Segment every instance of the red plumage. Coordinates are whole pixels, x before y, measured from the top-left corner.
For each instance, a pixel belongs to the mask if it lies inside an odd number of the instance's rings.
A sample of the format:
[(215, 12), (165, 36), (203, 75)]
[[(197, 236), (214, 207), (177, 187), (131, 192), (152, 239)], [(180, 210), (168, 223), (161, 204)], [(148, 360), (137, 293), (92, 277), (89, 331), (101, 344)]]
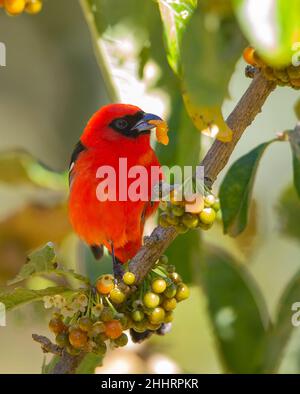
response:
[[(150, 129), (153, 125), (148, 124), (148, 129), (139, 131), (147, 126), (147, 122), (151, 117), (158, 118), (150, 114), (146, 114), (139, 108), (131, 105), (119, 104), (114, 104), (103, 107), (92, 116), (81, 137), (79, 147), (73, 156), (73, 163), (70, 169), (70, 183), (69, 214), (70, 220), (77, 234), (88, 244), (92, 246), (105, 245), (111, 253), (111, 243), (113, 243), (115, 256), (123, 263), (133, 257), (141, 246), (145, 220), (157, 210), (158, 202), (150, 203), (150, 199), (152, 187), (159, 180), (148, 177), (148, 201), (99, 201), (96, 194), (96, 190), (101, 180), (96, 178), (97, 169), (102, 166), (112, 166), (116, 172), (117, 197), (119, 190), (119, 158), (127, 158), (128, 167), (139, 165), (145, 167), (150, 176), (151, 167), (160, 165), (155, 153), (150, 145)], [(117, 129), (119, 123), (123, 128), (127, 121), (128, 125), (126, 129)], [(128, 189), (135, 179), (128, 179)]]

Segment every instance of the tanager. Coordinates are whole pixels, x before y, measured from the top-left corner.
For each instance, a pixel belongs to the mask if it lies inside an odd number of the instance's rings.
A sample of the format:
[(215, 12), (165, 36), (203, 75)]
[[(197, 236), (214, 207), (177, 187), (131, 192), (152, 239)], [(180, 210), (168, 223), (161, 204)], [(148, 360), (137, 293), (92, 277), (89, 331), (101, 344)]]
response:
[[(158, 121), (163, 121), (160, 117), (145, 112), (133, 105), (121, 104), (110, 104), (99, 109), (88, 122), (81, 137), (72, 154), (69, 172), (70, 187), (69, 206), (69, 215), (71, 223), (75, 231), (91, 248), (96, 258), (101, 258), (104, 245), (112, 255), (115, 277), (120, 277), (122, 273), (122, 265), (134, 256), (142, 245), (142, 239), (145, 221), (149, 216), (153, 215), (158, 207), (158, 202), (151, 202), (152, 187), (160, 180), (150, 176), (152, 167), (161, 167), (158, 159), (150, 144), (150, 135), (151, 129), (155, 128)], [(147, 171), (148, 193), (146, 201), (119, 198), (121, 193), (121, 187), (129, 189), (135, 178), (126, 178), (120, 172), (120, 159), (127, 159), (128, 170), (134, 166), (143, 166)], [(98, 169), (107, 166), (114, 169), (116, 177), (116, 201), (102, 201), (97, 190), (100, 180), (97, 176)]]

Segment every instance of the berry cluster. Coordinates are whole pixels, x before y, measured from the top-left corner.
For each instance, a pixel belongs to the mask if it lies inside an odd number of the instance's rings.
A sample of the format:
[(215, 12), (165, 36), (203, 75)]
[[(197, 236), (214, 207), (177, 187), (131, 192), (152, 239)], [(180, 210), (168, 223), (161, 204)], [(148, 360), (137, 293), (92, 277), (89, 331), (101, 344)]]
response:
[(220, 200), (210, 193), (204, 196), (201, 194), (194, 194), (192, 199), (185, 200), (178, 197), (176, 189), (170, 193), (170, 201), (161, 201), (160, 206), (162, 212), (159, 217), (159, 224), (164, 227), (174, 226), (179, 233), (184, 233), (191, 229), (199, 228), (207, 230), (212, 226), (217, 217), (217, 213), (220, 209)]
[(189, 297), (189, 288), (182, 281), (174, 266), (170, 265), (166, 256), (162, 256), (153, 269), (139, 286), (135, 285), (136, 280), (135, 275), (129, 271), (125, 273), (121, 282), (116, 284), (112, 275), (106, 274), (98, 278), (94, 287), (88, 290), (79, 292), (69, 298), (58, 295), (50, 297), (44, 297), (45, 308), (54, 308), (54, 313), (49, 323), (49, 328), (55, 335), (57, 345), (66, 350), (69, 354), (76, 355), (82, 351), (105, 355), (108, 343), (112, 348), (125, 346), (129, 339), (124, 331), (131, 329), (138, 333), (143, 333), (149, 330), (155, 332), (165, 323), (170, 323), (173, 319), (173, 312), (179, 302)]
[(40, 0), (0, 0), (0, 7), (4, 8), (8, 14), (13, 16), (18, 15), (24, 12), (24, 11), (28, 13), (29, 14), (36, 14), (40, 12), (42, 8), (42, 1)]
[(246, 47), (243, 53), (244, 60), (249, 64), (255, 67), (260, 69), (266, 79), (276, 82), (277, 85), (282, 86), (289, 86), (297, 90), (300, 90), (300, 66), (296, 67), (292, 65), (284, 68), (273, 68), (267, 65), (259, 56), (256, 50), (251, 47)]

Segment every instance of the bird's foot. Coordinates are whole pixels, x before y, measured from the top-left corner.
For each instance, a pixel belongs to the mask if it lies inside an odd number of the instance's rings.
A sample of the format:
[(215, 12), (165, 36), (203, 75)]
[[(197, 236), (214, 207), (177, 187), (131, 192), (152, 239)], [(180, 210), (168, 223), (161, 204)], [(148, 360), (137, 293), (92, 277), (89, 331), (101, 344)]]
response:
[(114, 260), (113, 258), (113, 269), (115, 284), (116, 284), (121, 281), (125, 271), (122, 265), (116, 257)]

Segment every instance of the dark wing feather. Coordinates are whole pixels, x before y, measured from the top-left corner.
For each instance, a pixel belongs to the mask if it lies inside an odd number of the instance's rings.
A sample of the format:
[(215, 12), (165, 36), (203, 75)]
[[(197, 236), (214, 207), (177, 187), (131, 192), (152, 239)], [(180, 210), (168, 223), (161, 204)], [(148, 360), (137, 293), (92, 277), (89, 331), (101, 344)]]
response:
[(69, 168), (69, 186), (71, 186), (72, 176), (72, 170), (76, 161), (78, 157), (82, 152), (86, 150), (86, 147), (79, 141), (76, 145), (71, 156), (71, 158)]
[(103, 250), (103, 245), (91, 245), (90, 248), (95, 258), (96, 259), (98, 260), (102, 258), (103, 256), (104, 251)]

